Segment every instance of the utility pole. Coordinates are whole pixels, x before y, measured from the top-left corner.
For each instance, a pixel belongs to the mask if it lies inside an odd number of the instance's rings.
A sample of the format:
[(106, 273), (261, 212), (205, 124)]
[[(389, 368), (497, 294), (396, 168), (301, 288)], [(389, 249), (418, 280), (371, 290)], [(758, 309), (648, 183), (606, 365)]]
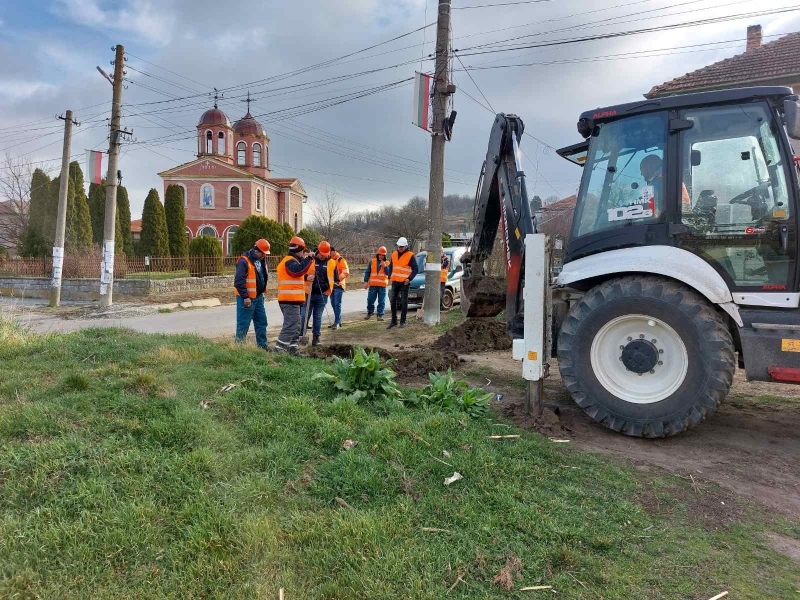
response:
[(53, 256), (52, 279), (49, 306), (58, 307), (60, 303), (65, 241), (65, 231), (69, 178), (69, 170), (71, 133), (72, 125), (80, 125), (73, 118), (72, 110), (66, 110), (66, 117), (56, 117), (64, 122), (64, 134), (60, 180), (58, 208)]
[(451, 0), (438, 0), (436, 55), (433, 88), (433, 113), (429, 193), (427, 252), (425, 268), (425, 291), (423, 303), (424, 323), (431, 326), (438, 324), (440, 320), (440, 290), (439, 281), (441, 266), (440, 252), (442, 237), (444, 183), (445, 120), (449, 96), (455, 91), (449, 82), (449, 46), (451, 27)]
[(121, 44), (115, 47), (114, 76), (111, 82), (113, 87), (112, 108), (108, 156), (108, 170), (106, 182), (106, 198), (105, 205), (103, 247), (103, 259), (101, 265), (100, 294), (100, 305), (104, 307), (112, 306), (113, 300), (113, 281), (115, 236), (118, 162), (119, 162), (119, 143), (121, 110), (123, 83), (124, 48)]

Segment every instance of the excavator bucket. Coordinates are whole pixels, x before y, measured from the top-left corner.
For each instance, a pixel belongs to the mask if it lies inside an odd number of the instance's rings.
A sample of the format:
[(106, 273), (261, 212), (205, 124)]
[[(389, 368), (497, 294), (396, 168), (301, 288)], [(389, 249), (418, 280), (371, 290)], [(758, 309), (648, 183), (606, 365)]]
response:
[(500, 278), (474, 274), (461, 280), (461, 299), (462, 311), (469, 317), (492, 317), (501, 313), (506, 307), (506, 291), (505, 282)]

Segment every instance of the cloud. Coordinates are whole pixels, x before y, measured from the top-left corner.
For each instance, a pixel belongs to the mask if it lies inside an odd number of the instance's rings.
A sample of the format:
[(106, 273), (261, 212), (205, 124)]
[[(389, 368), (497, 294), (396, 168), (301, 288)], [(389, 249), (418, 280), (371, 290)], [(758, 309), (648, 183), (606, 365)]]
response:
[(57, 89), (55, 85), (40, 81), (8, 80), (4, 80), (0, 82), (0, 96), (11, 101), (18, 101), (28, 99), (35, 95), (50, 95)]
[(104, 9), (97, 0), (56, 0), (53, 10), (59, 16), (75, 24), (96, 29), (115, 30), (129, 33), (142, 39), (155, 46), (168, 45), (177, 16), (167, 11), (163, 11), (159, 5), (148, 0), (131, 0), (122, 8)]

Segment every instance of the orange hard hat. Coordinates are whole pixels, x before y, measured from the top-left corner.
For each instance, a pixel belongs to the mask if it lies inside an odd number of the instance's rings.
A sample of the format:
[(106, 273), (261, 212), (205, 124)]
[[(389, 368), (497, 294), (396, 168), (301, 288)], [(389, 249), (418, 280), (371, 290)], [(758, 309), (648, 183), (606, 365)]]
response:
[(387, 248), (384, 246), (380, 246), (377, 252), (378, 255), (382, 254), (385, 255), (387, 254)]
[(254, 247), (260, 251), (265, 254), (270, 254), (270, 250), (271, 246), (267, 240), (262, 238), (255, 242)]
[(306, 244), (304, 240), (297, 236), (293, 236), (295, 237), (292, 237), (289, 243), (290, 248), (292, 246), (298, 247), (304, 249), (306, 248)]
[(326, 241), (322, 241), (318, 246), (318, 252), (323, 255), (328, 255), (331, 251), (331, 247), (330, 243)]

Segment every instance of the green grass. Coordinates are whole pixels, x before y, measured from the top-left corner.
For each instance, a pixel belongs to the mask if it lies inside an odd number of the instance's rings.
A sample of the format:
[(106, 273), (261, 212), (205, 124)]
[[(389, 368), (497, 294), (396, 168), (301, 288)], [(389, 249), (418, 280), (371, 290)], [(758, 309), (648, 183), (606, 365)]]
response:
[[(608, 461), (575, 452), (539, 436), (458, 416), (385, 404), (375, 411), (347, 402), (331, 402), (322, 382), (310, 380), (323, 364), (319, 361), (267, 356), (254, 348), (229, 346), (189, 336), (168, 337), (102, 329), (57, 336), (33, 337), (0, 322), (0, 549), (0, 598), (276, 598), (280, 586), (288, 599), (542, 598), (542, 592), (518, 592), (521, 585), (553, 585), (561, 599), (706, 598), (728, 589), (732, 598), (795, 598), (800, 585), (797, 565), (768, 549), (761, 535), (767, 528), (800, 537), (800, 526), (765, 520), (749, 510), (734, 524), (719, 529), (684, 519), (690, 503), (674, 489), (687, 490), (682, 480), (638, 473)], [(636, 499), (658, 493), (671, 508), (669, 515), (653, 516)], [(503, 567), (522, 564), (510, 592), (492, 582)], [(495, 432), (522, 434), (518, 441), (498, 442), (486, 437)], [(456, 470), (465, 478), (446, 488), (442, 481)], [(340, 449), (345, 438), (360, 442), (352, 451)], [(241, 382), (230, 392), (216, 393), (224, 384)], [(425, 533), (423, 526), (447, 531)], [(447, 593), (460, 574), (464, 579)], [(339, 506), (337, 496), (353, 509)]]

